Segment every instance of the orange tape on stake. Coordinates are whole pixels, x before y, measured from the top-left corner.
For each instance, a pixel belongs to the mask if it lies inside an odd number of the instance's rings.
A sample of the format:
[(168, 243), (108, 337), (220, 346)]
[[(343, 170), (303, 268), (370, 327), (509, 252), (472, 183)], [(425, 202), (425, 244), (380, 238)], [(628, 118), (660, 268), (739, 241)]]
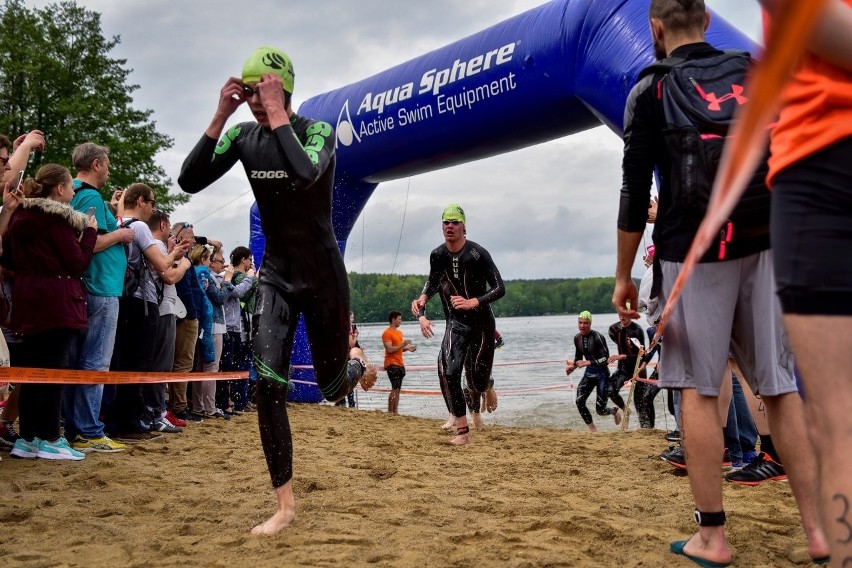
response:
[(62, 369), (50, 369), (15, 367), (0, 367), (0, 380), (16, 383), (87, 384), (140, 384), (193, 381), (202, 381), (226, 379), (248, 379), (248, 371), (236, 372), (202, 373), (131, 372), (93, 371)]

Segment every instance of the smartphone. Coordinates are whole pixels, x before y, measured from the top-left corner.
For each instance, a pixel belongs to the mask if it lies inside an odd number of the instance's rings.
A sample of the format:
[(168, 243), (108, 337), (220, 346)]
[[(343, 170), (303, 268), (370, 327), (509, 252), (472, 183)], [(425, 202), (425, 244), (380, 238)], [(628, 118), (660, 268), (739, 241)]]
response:
[(88, 217), (93, 217), (95, 214), (95, 207), (93, 206), (88, 208), (86, 213)]
[(17, 190), (20, 186), (23, 180), (24, 176), (24, 170), (20, 170), (13, 185), (11, 186), (10, 190), (13, 191)]

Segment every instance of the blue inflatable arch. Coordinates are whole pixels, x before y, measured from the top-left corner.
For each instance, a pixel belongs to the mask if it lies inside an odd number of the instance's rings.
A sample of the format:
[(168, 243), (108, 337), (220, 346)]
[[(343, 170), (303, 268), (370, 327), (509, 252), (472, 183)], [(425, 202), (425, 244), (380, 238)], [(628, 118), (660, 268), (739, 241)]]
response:
[[(653, 60), (648, 19), (649, 0), (554, 0), (480, 32), (358, 82), (308, 99), (301, 106), (298, 113), (333, 124), (337, 134), (337, 165), (333, 204), (333, 221), (341, 252), (356, 220), (377, 184), (508, 152), (579, 132), (604, 124), (621, 136), (625, 100), (639, 72)], [(756, 45), (720, 17), (713, 15), (707, 41), (723, 49), (743, 49), (754, 53)], [(251, 209), (251, 248), (259, 264), (264, 246), (256, 204)], [(310, 365), (310, 352), (301, 322), (293, 352), (293, 365)], [(318, 388), (297, 383), (292, 400), (318, 403), (322, 398)], [(313, 380), (311, 372), (304, 370), (295, 372), (296, 379)], [(507, 120), (507, 109), (511, 109), (511, 120)]]

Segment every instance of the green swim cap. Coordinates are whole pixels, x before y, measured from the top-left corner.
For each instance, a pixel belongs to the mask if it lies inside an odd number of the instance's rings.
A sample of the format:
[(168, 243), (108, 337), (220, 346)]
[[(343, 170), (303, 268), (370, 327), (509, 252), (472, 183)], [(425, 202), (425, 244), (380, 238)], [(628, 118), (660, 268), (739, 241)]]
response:
[(442, 221), (453, 220), (458, 220), (465, 224), (465, 214), (463, 210), (459, 204), (455, 203), (451, 203), (444, 208), (442, 215)]
[(591, 322), (592, 324), (592, 315), (589, 311), (585, 310), (586, 311), (583, 311), (579, 314), (578, 319), (588, 319), (590, 324)]
[(258, 82), (263, 74), (270, 73), (277, 74), (282, 80), (284, 90), (292, 94), (294, 87), (294, 72), (292, 63), (290, 59), (285, 53), (278, 49), (271, 47), (264, 46), (256, 49), (246, 61), (242, 70), (242, 81), (246, 83), (251, 83)]

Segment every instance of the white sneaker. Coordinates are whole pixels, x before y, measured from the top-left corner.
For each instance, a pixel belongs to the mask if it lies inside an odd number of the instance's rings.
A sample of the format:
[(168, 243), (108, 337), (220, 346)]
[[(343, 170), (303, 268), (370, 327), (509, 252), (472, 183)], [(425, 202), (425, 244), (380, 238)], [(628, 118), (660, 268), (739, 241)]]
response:
[(37, 457), (45, 459), (58, 460), (72, 460), (77, 461), (85, 459), (85, 454), (70, 447), (65, 437), (61, 437), (53, 443), (46, 440), (42, 440), (39, 445)]
[(28, 442), (24, 438), (20, 438), (15, 442), (10, 454), (10, 455), (21, 458), (35, 458), (38, 456), (38, 452), (41, 440), (35, 437), (32, 442)]

